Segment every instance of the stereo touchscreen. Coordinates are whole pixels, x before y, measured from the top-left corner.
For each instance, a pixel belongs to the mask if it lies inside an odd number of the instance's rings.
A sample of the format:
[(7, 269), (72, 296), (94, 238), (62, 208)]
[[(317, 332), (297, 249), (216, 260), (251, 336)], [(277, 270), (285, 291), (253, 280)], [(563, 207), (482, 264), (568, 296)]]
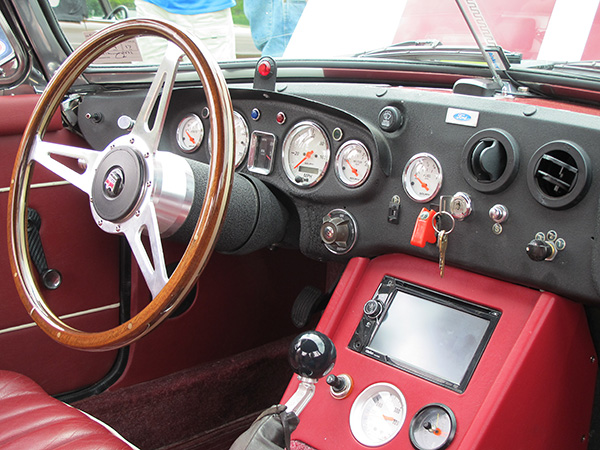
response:
[(439, 293), (390, 277), (384, 277), (374, 297), (365, 304), (363, 317), (350, 342), (350, 348), (363, 354), (458, 392), (464, 392), (470, 379), (500, 317), (501, 312)]

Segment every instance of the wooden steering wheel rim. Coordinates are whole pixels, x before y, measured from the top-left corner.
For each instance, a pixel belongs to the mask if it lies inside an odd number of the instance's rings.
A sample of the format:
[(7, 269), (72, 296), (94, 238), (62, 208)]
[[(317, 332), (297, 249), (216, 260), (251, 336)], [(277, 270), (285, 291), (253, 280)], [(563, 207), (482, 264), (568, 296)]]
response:
[[(14, 280), (21, 300), (30, 315), (43, 331), (59, 343), (77, 349), (93, 351), (116, 349), (127, 345), (143, 336), (168, 317), (189, 291), (206, 265), (213, 250), (223, 222), (230, 194), (233, 176), (233, 111), (228, 89), (218, 64), (200, 44), (170, 24), (147, 19), (131, 19), (121, 21), (98, 32), (74, 51), (57, 70), (38, 102), (23, 135), (16, 158), (11, 180), (8, 208), (8, 225), (9, 259)], [(73, 83), (94, 60), (115, 45), (138, 36), (160, 36), (179, 46), (199, 74), (210, 111), (211, 143), (211, 161), (209, 179), (200, 215), (192, 236), (180, 263), (165, 286), (146, 307), (131, 319), (114, 328), (99, 332), (86, 332), (75, 329), (61, 321), (49, 308), (40, 292), (37, 279), (33, 272), (27, 244), (27, 201), (33, 166), (29, 156), (35, 137), (43, 138), (51, 119)]]

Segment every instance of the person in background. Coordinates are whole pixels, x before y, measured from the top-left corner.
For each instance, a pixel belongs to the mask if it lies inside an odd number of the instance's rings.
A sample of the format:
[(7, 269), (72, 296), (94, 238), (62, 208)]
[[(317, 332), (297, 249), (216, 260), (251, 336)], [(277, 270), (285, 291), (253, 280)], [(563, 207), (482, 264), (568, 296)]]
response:
[(244, 12), (250, 23), (251, 32), (254, 43), (263, 56), (268, 56), (275, 57), (282, 56), (297, 24), (306, 4), (306, 0), (244, 0)]
[[(235, 0), (135, 0), (137, 17), (152, 18), (172, 22), (182, 29), (199, 38), (215, 58), (219, 61), (235, 59), (235, 38), (231, 7), (235, 6)], [(166, 48), (166, 41), (162, 39), (150, 38), (141, 38), (139, 41), (144, 63), (159, 63)]]

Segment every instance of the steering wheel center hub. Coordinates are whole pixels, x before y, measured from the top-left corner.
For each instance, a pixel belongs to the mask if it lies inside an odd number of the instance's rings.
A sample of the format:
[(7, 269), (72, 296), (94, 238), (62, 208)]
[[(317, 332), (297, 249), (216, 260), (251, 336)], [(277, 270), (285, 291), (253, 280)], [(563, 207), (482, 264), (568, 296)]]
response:
[(138, 204), (146, 178), (143, 158), (135, 151), (126, 147), (119, 147), (110, 151), (103, 159), (99, 165), (94, 177), (92, 188), (92, 203), (95, 210), (102, 219), (115, 222), (123, 219), (129, 215)]

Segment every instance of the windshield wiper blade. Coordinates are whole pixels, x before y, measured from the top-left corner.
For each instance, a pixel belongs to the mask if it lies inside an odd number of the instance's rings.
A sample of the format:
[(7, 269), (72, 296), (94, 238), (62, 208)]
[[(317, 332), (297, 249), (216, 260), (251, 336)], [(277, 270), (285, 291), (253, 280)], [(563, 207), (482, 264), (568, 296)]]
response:
[(427, 48), (432, 49), (442, 44), (440, 40), (434, 39), (429, 40), (415, 40), (405, 41), (393, 44), (385, 47), (367, 51), (359, 53), (353, 56), (359, 57), (368, 56), (387, 56), (388, 52), (393, 54), (398, 51), (403, 52), (401, 51), (408, 50), (414, 48)]
[[(485, 62), (485, 59), (478, 47), (454, 46), (443, 46), (440, 41), (408, 41), (399, 44), (395, 44), (384, 48), (360, 53), (354, 56), (362, 58), (366, 57), (379, 58), (396, 58), (406, 60), (431, 61), (480, 62)], [(510, 63), (521, 63), (522, 59), (522, 54), (508, 51), (504, 51), (504, 55)], [(415, 46), (411, 43), (417, 43)], [(429, 45), (425, 42), (432, 43)]]

